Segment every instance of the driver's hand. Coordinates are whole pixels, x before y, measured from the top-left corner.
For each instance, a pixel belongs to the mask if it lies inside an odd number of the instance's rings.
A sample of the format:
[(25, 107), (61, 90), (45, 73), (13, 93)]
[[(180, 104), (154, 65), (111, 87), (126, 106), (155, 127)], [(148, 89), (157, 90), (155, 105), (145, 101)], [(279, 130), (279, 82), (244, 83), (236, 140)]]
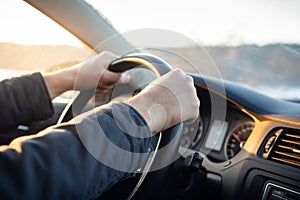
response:
[(200, 103), (197, 97), (195, 88), (191, 77), (186, 75), (181, 69), (176, 69), (157, 79), (147, 86), (144, 90), (134, 97), (128, 100), (127, 103), (135, 108), (144, 118), (148, 124), (151, 131), (156, 132), (166, 129), (180, 122), (188, 120), (194, 120), (198, 117), (199, 113), (199, 109)]
[(50, 94), (52, 99), (53, 98), (68, 90), (79, 90), (96, 89), (97, 92), (105, 92), (113, 87), (115, 83), (119, 81), (125, 83), (129, 81), (130, 77), (125, 73), (116, 73), (108, 71), (108, 67), (110, 63), (118, 57), (110, 52), (104, 51), (72, 67), (60, 70), (44, 75), (44, 78)]
[(77, 76), (74, 84), (74, 88), (80, 90), (84, 90), (93, 88), (97, 88), (97, 92), (105, 92), (113, 87), (115, 83), (119, 82), (126, 83), (128, 82), (130, 77), (125, 73), (117, 73), (109, 71), (108, 68), (109, 64), (119, 56), (107, 51), (103, 52), (83, 62), (78, 66), (75, 66), (78, 68)]

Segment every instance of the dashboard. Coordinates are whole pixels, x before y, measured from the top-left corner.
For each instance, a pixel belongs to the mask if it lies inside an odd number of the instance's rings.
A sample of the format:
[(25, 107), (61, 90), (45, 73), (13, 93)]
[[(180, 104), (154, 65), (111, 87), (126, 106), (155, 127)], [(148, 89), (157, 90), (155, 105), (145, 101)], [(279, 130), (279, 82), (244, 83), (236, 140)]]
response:
[[(208, 113), (204, 110), (196, 121), (192, 123), (184, 123), (181, 139), (181, 146), (187, 148), (192, 149), (196, 151), (200, 151), (207, 154), (208, 158), (215, 162), (219, 162), (227, 160), (232, 158), (238, 154), (243, 147), (248, 138), (252, 132), (254, 128), (254, 120), (249, 117), (248, 115), (237, 109), (233, 105), (229, 105), (227, 109), (227, 113), (225, 119), (211, 118)], [(207, 107), (206, 102), (202, 102), (201, 106)]]
[[(181, 148), (186, 150), (178, 161), (159, 172), (157, 176), (153, 173), (149, 173), (143, 184), (153, 186), (157, 177), (164, 177), (165, 183), (160, 194), (164, 197), (173, 194), (181, 197), (177, 199), (230, 199), (236, 200), (243, 199), (262, 199), (266, 200), (273, 199), (300, 199), (300, 108), (299, 104), (271, 98), (247, 88), (228, 82), (200, 76), (196, 74), (190, 74), (193, 78), (198, 97), (200, 101), (200, 116), (192, 123), (184, 123), (180, 143)], [(29, 126), (29, 131), (19, 130), (17, 135), (12, 134), (2, 135), (0, 139), (6, 144), (14, 137), (38, 131), (52, 124), (57, 120), (65, 105), (54, 104), (56, 115), (52, 118)], [(187, 156), (199, 153), (203, 159), (200, 170), (191, 172), (182, 167)], [(148, 199), (153, 199), (151, 195), (157, 196), (158, 192), (153, 192), (152, 186), (147, 194), (146, 186), (144, 190), (140, 188), (140, 194), (144, 200), (146, 192)], [(124, 195), (127, 195), (129, 184), (124, 181)], [(99, 96), (99, 101), (103, 102), (107, 101), (107, 96)], [(123, 188), (122, 184), (115, 186), (117, 190)], [(108, 196), (119, 193), (112, 191)], [(170, 199), (166, 197), (157, 199)], [(184, 180), (181, 174), (185, 174)], [(130, 186), (136, 186), (132, 182)]]
[[(181, 141), (181, 147), (190, 149), (204, 153), (207, 157), (209, 159), (214, 162), (223, 162), (236, 156), (241, 150), (254, 129), (255, 125), (254, 119), (243, 109), (222, 97), (227, 95), (226, 94), (222, 95), (211, 92), (206, 88), (202, 88), (196, 85), (198, 97), (201, 101), (200, 114), (197, 120), (192, 123), (184, 123)], [(213, 98), (217, 108), (220, 108), (221, 112), (217, 110), (212, 114), (212, 100)]]
[(204, 159), (202, 165), (206, 173), (206, 187), (205, 191), (209, 191), (206, 198), (213, 199), (300, 199), (300, 106), (296, 103), (274, 99), (252, 90), (233, 83), (200, 76), (196, 74), (190, 74), (194, 79), (198, 97), (200, 100), (200, 116), (194, 123), (184, 123), (181, 141), (181, 147), (187, 149), (192, 153), (199, 152)]

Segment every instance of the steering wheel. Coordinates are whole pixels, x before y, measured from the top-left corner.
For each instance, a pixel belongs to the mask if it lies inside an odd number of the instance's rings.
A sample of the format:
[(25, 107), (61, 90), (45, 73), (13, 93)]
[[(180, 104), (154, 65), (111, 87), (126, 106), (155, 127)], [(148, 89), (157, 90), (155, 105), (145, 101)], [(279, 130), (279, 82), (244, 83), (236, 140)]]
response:
[[(123, 72), (135, 68), (141, 68), (150, 70), (157, 77), (161, 76), (167, 73), (172, 70), (172, 67), (166, 62), (160, 58), (150, 54), (138, 53), (134, 53), (136, 54), (131, 54), (117, 59), (111, 63), (108, 67), (109, 70), (113, 72)], [(62, 113), (57, 123), (57, 124), (68, 121), (74, 117), (80, 114), (92, 96), (94, 95), (95, 91), (93, 89), (89, 90), (82, 91), (69, 102)], [(135, 76), (130, 78), (135, 79)], [(136, 89), (141, 89), (140, 87)]]
[[(143, 54), (139, 53), (137, 54), (131, 54), (120, 58), (114, 61), (109, 65), (108, 69), (113, 72), (123, 72), (135, 68), (140, 68), (147, 69), (154, 73), (158, 77), (163, 75), (167, 73), (172, 70), (172, 67), (166, 62), (160, 58), (150, 54)], [(159, 144), (158, 149), (163, 149), (163, 153), (157, 154), (155, 160), (149, 165), (152, 165), (150, 170), (156, 170), (162, 163), (166, 166), (177, 158), (179, 145), (180, 135), (182, 127), (182, 122), (166, 130), (161, 133), (161, 139)], [(89, 100), (94, 94), (94, 90), (88, 90), (82, 92), (68, 104), (62, 114), (58, 123), (66, 121), (81, 113), (83, 109), (87, 104)], [(130, 78), (135, 79), (135, 76)], [(138, 91), (142, 88), (137, 88)], [(172, 145), (168, 145), (172, 142)]]

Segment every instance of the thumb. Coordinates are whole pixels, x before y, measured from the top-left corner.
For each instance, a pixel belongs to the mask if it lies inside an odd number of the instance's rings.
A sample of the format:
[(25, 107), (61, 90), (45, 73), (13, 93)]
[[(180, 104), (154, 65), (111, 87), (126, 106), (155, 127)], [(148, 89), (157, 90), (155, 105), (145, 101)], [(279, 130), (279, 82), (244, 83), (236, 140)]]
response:
[(131, 78), (131, 76), (126, 72), (122, 73), (122, 74), (118, 82), (118, 83), (122, 83), (125, 84), (130, 82)]

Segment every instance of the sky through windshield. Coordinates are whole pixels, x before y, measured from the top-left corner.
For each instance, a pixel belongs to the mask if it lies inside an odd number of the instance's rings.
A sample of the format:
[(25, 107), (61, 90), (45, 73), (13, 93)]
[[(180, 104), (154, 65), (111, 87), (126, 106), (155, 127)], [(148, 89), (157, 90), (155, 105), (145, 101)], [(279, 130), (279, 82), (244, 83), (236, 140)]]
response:
[[(209, 0), (187, 0), (183, 1), (165, 0), (140, 1), (136, 0), (121, 1), (117, 0), (87, 0), (110, 20), (115, 27), (121, 32), (144, 28), (163, 28), (178, 32), (204, 45), (214, 45), (223, 44), (227, 45), (250, 44), (255, 44), (262, 45), (272, 43), (300, 43), (300, 1), (296, 0), (248, 0), (244, 1), (232, 0), (227, 1)], [(28, 12), (28, 7), (23, 1), (15, 0), (7, 0), (2, 2), (0, 9), (0, 19), (6, 19), (1, 23), (7, 24), (10, 30), (0, 34), (0, 41), (5, 41), (25, 43), (29, 43), (35, 39), (34, 43), (65, 43), (65, 37), (60, 36), (66, 33), (61, 32), (50, 22), (36, 17), (36, 13)], [(31, 20), (36, 18), (35, 25), (31, 29), (21, 28), (23, 34), (12, 34), (17, 27), (14, 27), (15, 22), (19, 20), (17, 13), (23, 13), (22, 20)], [(41, 38), (39, 31), (35, 34), (36, 26), (41, 30), (47, 26), (47, 30), (51, 29), (50, 36)], [(79, 45), (78, 41), (72, 40), (67, 42), (72, 45)], [(24, 34), (24, 38), (20, 37)]]

